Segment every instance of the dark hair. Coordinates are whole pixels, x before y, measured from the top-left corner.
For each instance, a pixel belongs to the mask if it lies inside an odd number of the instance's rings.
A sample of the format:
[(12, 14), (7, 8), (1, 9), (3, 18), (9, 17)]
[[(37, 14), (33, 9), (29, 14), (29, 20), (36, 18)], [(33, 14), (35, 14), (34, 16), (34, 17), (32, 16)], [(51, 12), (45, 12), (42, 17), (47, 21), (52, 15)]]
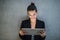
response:
[(37, 13), (37, 9), (34, 3), (32, 3), (27, 7), (27, 11), (35, 10)]

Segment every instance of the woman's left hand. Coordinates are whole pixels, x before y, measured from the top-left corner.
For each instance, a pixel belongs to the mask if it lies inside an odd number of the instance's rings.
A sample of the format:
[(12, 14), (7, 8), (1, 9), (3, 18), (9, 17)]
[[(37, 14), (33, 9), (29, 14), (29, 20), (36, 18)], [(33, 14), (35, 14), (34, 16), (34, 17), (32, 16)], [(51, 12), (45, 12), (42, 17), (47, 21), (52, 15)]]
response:
[(46, 36), (46, 32), (44, 31), (40, 31), (39, 35), (40, 33), (40, 36), (45, 37)]

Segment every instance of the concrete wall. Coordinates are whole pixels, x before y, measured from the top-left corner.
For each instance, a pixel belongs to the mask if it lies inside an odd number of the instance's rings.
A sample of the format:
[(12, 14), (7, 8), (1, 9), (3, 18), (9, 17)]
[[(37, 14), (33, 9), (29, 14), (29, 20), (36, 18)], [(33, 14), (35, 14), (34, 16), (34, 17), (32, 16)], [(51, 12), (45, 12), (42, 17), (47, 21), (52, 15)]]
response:
[(47, 37), (46, 35), (46, 40), (60, 40), (60, 0), (0, 0), (0, 40), (20, 40), (18, 34), (19, 28), (19, 24), (20, 26), (21, 21), (27, 17), (26, 14), (27, 16), (27, 10), (26, 10), (28, 5), (32, 2), (34, 2), (36, 4), (38, 11), (38, 17), (37, 15), (38, 19), (45, 21), (46, 29), (46, 33)]

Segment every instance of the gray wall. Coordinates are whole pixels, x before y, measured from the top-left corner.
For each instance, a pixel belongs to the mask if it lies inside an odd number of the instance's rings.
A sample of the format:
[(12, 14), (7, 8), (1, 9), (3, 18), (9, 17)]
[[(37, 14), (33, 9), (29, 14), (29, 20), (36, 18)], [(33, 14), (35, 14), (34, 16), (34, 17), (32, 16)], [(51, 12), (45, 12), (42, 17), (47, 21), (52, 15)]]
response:
[(38, 11), (38, 19), (45, 21), (46, 29), (46, 33), (47, 37), (46, 35), (46, 40), (60, 40), (60, 0), (0, 0), (0, 40), (19, 40), (18, 32), (19, 30), (19, 26), (22, 20), (23, 20), (27, 17), (26, 14), (27, 16), (27, 11), (26, 10), (28, 5), (32, 2), (34, 2), (36, 4)]

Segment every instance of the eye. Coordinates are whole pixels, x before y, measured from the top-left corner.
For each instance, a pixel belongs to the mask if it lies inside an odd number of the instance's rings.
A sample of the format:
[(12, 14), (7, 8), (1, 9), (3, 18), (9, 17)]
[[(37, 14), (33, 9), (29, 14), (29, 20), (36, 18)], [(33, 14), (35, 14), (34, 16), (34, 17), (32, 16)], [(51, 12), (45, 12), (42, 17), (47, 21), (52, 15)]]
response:
[(31, 16), (30, 14), (29, 16)]

